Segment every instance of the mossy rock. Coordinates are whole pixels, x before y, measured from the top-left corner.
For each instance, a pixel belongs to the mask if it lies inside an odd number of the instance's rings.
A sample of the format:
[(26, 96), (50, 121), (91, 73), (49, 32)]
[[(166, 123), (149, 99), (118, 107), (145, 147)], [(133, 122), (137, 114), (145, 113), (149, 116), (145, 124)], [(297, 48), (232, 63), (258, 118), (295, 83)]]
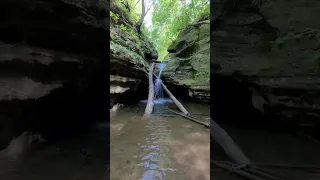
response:
[[(203, 24), (198, 26), (191, 25), (187, 26), (184, 30), (180, 32), (177, 39), (172, 43), (168, 49), (169, 55), (165, 58), (170, 60), (163, 72), (163, 76), (171, 79), (174, 83), (191, 87), (192, 86), (205, 86), (209, 85), (210, 77), (210, 24)], [(203, 21), (204, 19), (200, 19)]]

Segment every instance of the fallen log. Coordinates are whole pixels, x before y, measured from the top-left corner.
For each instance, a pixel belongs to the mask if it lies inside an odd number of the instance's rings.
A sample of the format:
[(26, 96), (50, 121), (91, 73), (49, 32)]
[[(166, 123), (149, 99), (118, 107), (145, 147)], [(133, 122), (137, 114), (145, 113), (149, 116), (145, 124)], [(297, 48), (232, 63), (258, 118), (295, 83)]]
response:
[(238, 165), (244, 165), (251, 166), (251, 162), (245, 155), (242, 151), (235, 143), (225, 130), (220, 127), (216, 122), (211, 119), (210, 122), (210, 126), (211, 128), (210, 133), (213, 138), (222, 148), (228, 157)]
[(227, 171), (235, 173), (241, 176), (251, 180), (265, 180), (259, 177), (246, 172), (240, 169), (234, 169), (231, 167), (225, 164), (212, 160), (211, 159), (211, 163), (215, 164), (214, 165)]
[(210, 127), (210, 123), (205, 123), (198, 120), (194, 118), (189, 115), (187, 115), (177, 112), (166, 107), (168, 111), (169, 111), (176, 114), (186, 118), (187, 119), (188, 119), (199, 124), (203, 125), (208, 128)]
[[(287, 179), (282, 177), (277, 174), (271, 173), (266, 170), (259, 168), (255, 166), (254, 167), (242, 169), (245, 171), (249, 173), (260, 177), (265, 178), (272, 180), (282, 180)], [(219, 161), (222, 163), (232, 166), (235, 166), (232, 163), (224, 161)]]
[(168, 89), (165, 84), (161, 81), (161, 84), (163, 88), (175, 104), (185, 115), (189, 115), (189, 113), (184, 107), (174, 96)]
[(153, 71), (155, 64), (156, 63), (152, 63), (150, 68), (149, 69), (149, 89), (148, 100), (144, 115), (143, 115), (142, 119), (148, 119), (152, 113), (154, 104), (154, 92), (153, 75)]
[[(161, 84), (163, 88), (172, 100), (176, 105), (184, 114), (189, 115), (189, 113), (184, 107), (174, 96), (168, 89), (165, 84), (161, 81)], [(154, 75), (156, 79), (158, 78), (157, 75), (156, 76), (153, 72), (153, 77)], [(147, 69), (149, 69), (148, 67)], [(150, 73), (150, 70), (149, 71)]]
[(299, 169), (320, 169), (320, 166), (310, 165), (302, 165), (286, 164), (282, 164), (278, 163), (280, 164), (274, 163), (252, 163), (256, 166), (263, 166), (273, 168), (284, 168)]

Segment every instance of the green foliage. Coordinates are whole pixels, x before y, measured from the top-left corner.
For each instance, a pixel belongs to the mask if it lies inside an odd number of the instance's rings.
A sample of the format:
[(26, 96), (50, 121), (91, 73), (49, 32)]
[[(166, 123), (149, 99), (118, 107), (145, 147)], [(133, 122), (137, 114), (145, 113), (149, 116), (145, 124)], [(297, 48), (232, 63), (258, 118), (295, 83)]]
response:
[(123, 46), (112, 41), (110, 41), (110, 50), (112, 53), (113, 54), (120, 55), (118, 56), (123, 56), (128, 57), (123, 59), (138, 61), (137, 62), (143, 63), (144, 62), (141, 56), (135, 52), (132, 51)]
[(191, 23), (200, 17), (204, 14), (209, 14), (210, 10), (209, 0), (197, 0), (183, 1), (161, 0), (156, 0), (154, 6), (152, 17), (152, 25), (149, 31), (149, 35), (151, 38), (151, 40), (156, 47), (158, 51), (159, 55), (159, 60), (163, 60), (163, 59), (167, 54), (167, 49), (170, 45), (174, 39), (176, 39), (180, 31), (184, 29), (187, 25)]
[[(135, 23), (138, 22), (139, 19), (141, 15), (142, 9), (142, 7), (141, 0), (116, 0), (115, 2), (121, 9), (121, 10), (127, 14), (131, 21)], [(130, 8), (130, 13), (129, 10), (124, 5), (127, 1)]]
[[(159, 54), (159, 60), (163, 60), (167, 53), (167, 49), (174, 39), (176, 39), (180, 31), (181, 31), (189, 24), (190, 24), (205, 14), (209, 15), (210, 11), (210, 6), (208, 0), (189, 0), (191, 1), (181, 0), (174, 1), (170, 0), (148, 0), (149, 3), (154, 3), (152, 9), (148, 12), (152, 17), (152, 23), (151, 27), (146, 28), (145, 24), (142, 24), (141, 31), (144, 35), (148, 36), (152, 42), (155, 46)], [(115, 2), (128, 16), (133, 23), (137, 23), (141, 16), (142, 11), (142, 7), (141, 0), (119, 0)], [(128, 32), (132, 30), (122, 25), (120, 25), (121, 30)], [(136, 33), (133, 33), (133, 37), (136, 39), (140, 39)], [(127, 2), (129, 6), (129, 10), (125, 5)]]
[(127, 31), (127, 27), (125, 25), (121, 24), (120, 27), (121, 30), (123, 31)]
[(116, 22), (118, 22), (119, 16), (120, 15), (113, 13), (115, 12), (110, 11), (110, 18), (112, 19)]

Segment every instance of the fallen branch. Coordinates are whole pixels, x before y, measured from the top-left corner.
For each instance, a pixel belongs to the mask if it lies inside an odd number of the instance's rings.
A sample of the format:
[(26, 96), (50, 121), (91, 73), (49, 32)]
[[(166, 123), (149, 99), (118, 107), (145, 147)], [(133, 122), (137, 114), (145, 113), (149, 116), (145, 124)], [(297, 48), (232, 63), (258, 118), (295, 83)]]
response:
[[(161, 81), (161, 84), (163, 88), (172, 100), (176, 105), (185, 115), (189, 115), (189, 113), (184, 107), (173, 95), (168, 89), (165, 84)], [(156, 76), (153, 72), (153, 77), (154, 75), (156, 79), (158, 78), (157, 75)], [(150, 73), (150, 70), (149, 71)]]
[(210, 117), (210, 115), (202, 113), (190, 113), (193, 115), (201, 116)]
[[(256, 175), (260, 177), (269, 179), (274, 180), (284, 180), (284, 178), (276, 174), (268, 172), (267, 170), (262, 169), (255, 166), (254, 166), (250, 168), (248, 168), (242, 169), (245, 171), (252, 174)], [(230, 162), (223, 161), (221, 162), (231, 166), (236, 166)], [(276, 176), (278, 177), (275, 177)]]
[(254, 163), (255, 166), (265, 166), (270, 167), (281, 168), (285, 168), (300, 169), (320, 169), (320, 166), (308, 165), (299, 165), (287, 164), (283, 164), (267, 163)]
[(187, 119), (188, 119), (199, 124), (203, 125), (208, 128), (210, 127), (210, 123), (205, 123), (198, 120), (194, 118), (189, 115), (186, 115), (175, 111), (168, 108), (166, 109), (171, 112), (186, 118)]
[(149, 69), (149, 89), (148, 100), (144, 115), (143, 115), (142, 119), (148, 119), (152, 113), (154, 104), (154, 92), (153, 75), (153, 71), (155, 63), (152, 63), (150, 68)]
[(231, 167), (223, 163), (218, 162), (213, 160), (211, 160), (211, 164), (212, 163), (216, 166), (229, 172), (232, 172), (248, 179), (253, 180), (265, 180), (259, 177), (246, 172), (240, 169), (234, 169)]
[(165, 84), (161, 81), (161, 84), (163, 88), (172, 100), (176, 105), (185, 115), (189, 115), (189, 113), (184, 107), (173, 95), (168, 89)]
[(211, 135), (216, 142), (220, 145), (228, 157), (238, 165), (246, 165), (251, 166), (251, 161), (246, 157), (242, 151), (235, 143), (225, 130), (220, 127), (216, 122), (211, 119), (210, 123), (211, 129), (210, 131)]

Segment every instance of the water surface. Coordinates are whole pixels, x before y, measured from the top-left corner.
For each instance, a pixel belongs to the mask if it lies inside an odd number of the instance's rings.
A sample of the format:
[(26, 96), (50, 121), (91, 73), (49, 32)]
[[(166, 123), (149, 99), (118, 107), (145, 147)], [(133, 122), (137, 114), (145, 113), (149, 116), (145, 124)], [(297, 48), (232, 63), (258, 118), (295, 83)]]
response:
[[(168, 100), (163, 100), (159, 101), (155, 101), (155, 104), (153, 116), (148, 120), (141, 120), (146, 104), (145, 100), (133, 106), (125, 108), (111, 118), (110, 127), (110, 164), (111, 180), (191, 180), (210, 180), (210, 130), (201, 125), (192, 122), (182, 117), (174, 115), (166, 110), (165, 106), (175, 109), (174, 105)], [(187, 110), (191, 113), (197, 113), (198, 119), (209, 122), (203, 118), (209, 117), (209, 107), (199, 104), (185, 102), (184, 104)]]

